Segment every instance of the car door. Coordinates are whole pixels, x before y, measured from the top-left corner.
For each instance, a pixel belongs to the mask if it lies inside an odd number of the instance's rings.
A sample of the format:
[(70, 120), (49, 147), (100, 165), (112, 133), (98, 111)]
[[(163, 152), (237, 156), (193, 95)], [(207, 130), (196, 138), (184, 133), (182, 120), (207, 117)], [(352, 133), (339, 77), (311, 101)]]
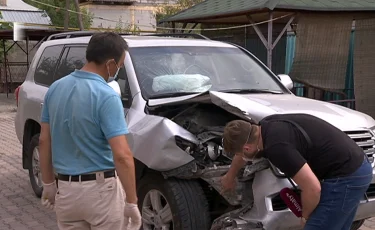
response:
[(16, 113), (26, 117), (20, 118), (16, 118), (21, 122), (17, 122), (21, 125), (24, 125), (23, 119), (25, 122), (27, 118), (38, 122), (40, 121), (41, 111), (43, 105), (44, 97), (49, 87), (53, 82), (53, 80), (56, 68), (58, 62), (61, 57), (62, 52), (64, 45), (54, 45), (52, 46), (42, 46), (38, 51), (36, 55), (40, 56), (39, 60), (35, 60), (37, 63), (32, 63), (31, 67), (28, 73), (28, 76), (25, 81), (22, 85), (22, 89), (19, 93), (20, 100), (19, 101), (19, 110), (21, 110)]

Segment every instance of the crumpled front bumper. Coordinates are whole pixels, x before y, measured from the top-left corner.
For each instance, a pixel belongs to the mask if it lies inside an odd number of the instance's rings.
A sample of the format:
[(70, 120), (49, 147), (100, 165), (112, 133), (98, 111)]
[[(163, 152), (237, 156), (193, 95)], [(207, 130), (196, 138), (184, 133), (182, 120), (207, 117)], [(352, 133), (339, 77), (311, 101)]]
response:
[[(256, 173), (253, 183), (254, 202), (251, 207), (249, 207), (247, 211), (232, 211), (232, 214), (225, 214), (215, 220), (210, 230), (245, 230), (243, 229), (250, 230), (298, 230), (302, 229), (300, 223), (300, 219), (295, 216), (285, 205), (278, 195), (280, 190), (286, 187), (293, 188), (289, 181), (286, 179), (275, 177), (270, 168)], [(375, 217), (375, 176), (367, 192), (367, 199), (363, 199), (360, 204), (356, 215), (355, 220), (360, 220)]]

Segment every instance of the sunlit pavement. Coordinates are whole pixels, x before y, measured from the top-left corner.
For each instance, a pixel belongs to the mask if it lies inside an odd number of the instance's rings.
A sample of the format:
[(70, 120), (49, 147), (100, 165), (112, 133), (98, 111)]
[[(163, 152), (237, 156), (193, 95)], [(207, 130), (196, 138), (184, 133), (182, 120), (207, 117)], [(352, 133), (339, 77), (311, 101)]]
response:
[[(21, 146), (15, 134), (14, 121), (16, 108), (13, 94), (10, 94), (8, 99), (5, 94), (0, 94), (0, 182), (0, 230), (29, 230), (33, 229), (38, 230), (53, 230), (57, 229), (55, 216), (54, 212), (47, 210), (40, 204), (40, 200), (35, 196), (29, 182), (28, 172), (22, 169)], [(365, 223), (359, 230), (375, 230), (375, 217)]]

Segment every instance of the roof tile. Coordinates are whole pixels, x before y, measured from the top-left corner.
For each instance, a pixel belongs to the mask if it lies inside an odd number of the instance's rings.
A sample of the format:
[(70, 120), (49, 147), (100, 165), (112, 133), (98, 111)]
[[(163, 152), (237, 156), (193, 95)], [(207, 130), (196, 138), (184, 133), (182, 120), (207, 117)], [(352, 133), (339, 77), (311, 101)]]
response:
[(50, 19), (47, 14), (43, 11), (28, 11), (8, 10), (0, 10), (1, 15), (0, 20), (0, 21), (7, 22), (8, 22), (31, 23), (36, 24), (50, 25), (51, 23)]
[(375, 0), (205, 0), (205, 1), (168, 18), (162, 21), (173, 21), (192, 20), (196, 19), (217, 17), (223, 15), (234, 14), (244, 12), (248, 12), (259, 9), (267, 8), (272, 10), (275, 9), (308, 10), (313, 11), (375, 11)]

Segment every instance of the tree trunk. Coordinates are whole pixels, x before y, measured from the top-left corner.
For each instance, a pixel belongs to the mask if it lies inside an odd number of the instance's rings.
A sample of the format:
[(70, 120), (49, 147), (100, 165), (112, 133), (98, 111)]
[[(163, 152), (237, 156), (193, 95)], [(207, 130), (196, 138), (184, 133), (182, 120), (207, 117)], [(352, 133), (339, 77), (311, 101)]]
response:
[(70, 10), (70, 0), (66, 0), (65, 11), (64, 26), (64, 30), (68, 30), (69, 26), (69, 11), (67, 10)]
[[(79, 13), (78, 16), (79, 29), (82, 31), (84, 28), (83, 26), (82, 15), (83, 14)], [(74, 0), (75, 7), (77, 12), (81, 12), (79, 6), (78, 0)]]

